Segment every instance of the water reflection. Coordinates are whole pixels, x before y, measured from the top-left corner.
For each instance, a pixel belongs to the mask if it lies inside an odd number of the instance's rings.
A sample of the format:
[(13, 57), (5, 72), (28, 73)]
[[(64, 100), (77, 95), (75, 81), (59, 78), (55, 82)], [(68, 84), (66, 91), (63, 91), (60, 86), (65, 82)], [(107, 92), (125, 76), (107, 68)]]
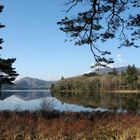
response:
[(34, 90), (27, 90), (29, 91), (24, 92), (26, 91), (21, 91), (19, 94), (19, 92), (15, 94), (15, 96), (23, 100), (29, 101), (30, 100), (39, 99), (40, 98), (51, 97), (50, 91), (48, 90), (38, 90), (38, 91), (36, 90), (32, 91)]
[(121, 109), (133, 110), (131, 111), (139, 110), (140, 108), (140, 93), (113, 93), (109, 92), (97, 93), (66, 93), (62, 92), (54, 95), (58, 98), (56, 99), (58, 99), (63, 102), (68, 103), (76, 104), (86, 106), (84, 107), (89, 107), (96, 108), (96, 107), (112, 109), (114, 110), (122, 108)]
[(3, 100), (15, 94), (14, 92), (9, 92), (1, 91), (0, 98), (0, 100)]
[(54, 98), (52, 95), (49, 90), (10, 90), (8, 91), (2, 91), (2, 93), (0, 97), (0, 110), (13, 110), (17, 109), (20, 110), (36, 110), (40, 109), (40, 105), (43, 99), (44, 100), (45, 98), (46, 103), (51, 103), (52, 107), (57, 110), (62, 111), (107, 111), (109, 108), (109, 111), (114, 110), (118, 110), (118, 112), (123, 111), (127, 109), (133, 111), (140, 110), (140, 93), (90, 93), (64, 93), (64, 92), (57, 94), (56, 93)]
[(85, 107), (73, 104), (63, 103), (56, 98), (51, 96), (50, 91), (48, 90), (13, 90), (11, 91), (3, 91), (0, 100), (0, 110), (34, 110), (39, 110), (41, 106), (40, 106), (43, 100), (47, 101), (45, 102), (47, 103), (51, 103), (53, 109), (61, 111), (77, 111), (75, 112), (82, 111), (107, 111), (104, 109), (98, 108), (94, 109), (87, 107), (85, 109)]
[(50, 91), (48, 90), (4, 90), (1, 92), (0, 101), (0, 110), (13, 110), (18, 108), (19, 109), (28, 110), (37, 109), (39, 107), (39, 103), (41, 99), (42, 98), (51, 97)]
[(47, 96), (48, 97), (52, 96), (51, 95), (49, 90), (3, 90), (1, 93), (0, 100), (3, 100), (9, 97), (10, 96), (14, 95), (18, 97), (19, 98), (23, 99), (24, 100), (30, 100), (46, 97)]

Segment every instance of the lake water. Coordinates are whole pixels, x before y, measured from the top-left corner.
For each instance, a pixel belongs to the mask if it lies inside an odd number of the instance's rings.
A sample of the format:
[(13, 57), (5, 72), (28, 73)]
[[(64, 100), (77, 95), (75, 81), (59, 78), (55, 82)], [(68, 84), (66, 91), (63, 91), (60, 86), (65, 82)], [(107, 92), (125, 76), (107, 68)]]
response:
[(53, 109), (61, 111), (74, 111), (72, 112), (87, 111), (89, 112), (94, 111), (100, 111), (102, 112), (107, 111), (111, 111), (126, 112), (126, 110), (136, 111), (136, 110), (140, 112), (140, 93), (79, 93), (81, 94), (73, 93), (66, 93), (56, 94), (55, 97), (51, 95), (50, 90), (4, 90), (6, 91), (2, 91), (2, 93), (0, 97), (0, 110), (39, 110), (43, 108)]
[(140, 92), (91, 92), (87, 93), (83, 92), (79, 93), (80, 92), (75, 93), (69, 92), (62, 92), (62, 91), (58, 93), (55, 93), (55, 97), (61, 101), (64, 102), (68, 103), (73, 104), (81, 105), (87, 107), (96, 108), (100, 107), (101, 108), (105, 108), (109, 110), (110, 111), (114, 110), (120, 112), (132, 111), (135, 112), (140, 112)]
[(4, 90), (6, 91), (2, 91), (0, 98), (0, 110), (38, 110), (44, 106), (44, 102), (46, 107), (47, 106), (49, 105), (49, 108), (61, 111), (72, 111), (76, 112), (83, 111), (106, 111), (106, 109), (101, 108), (97, 108), (85, 107), (81, 105), (78, 105), (69, 103), (65, 103), (59, 100), (55, 97), (52, 97), (50, 90)]

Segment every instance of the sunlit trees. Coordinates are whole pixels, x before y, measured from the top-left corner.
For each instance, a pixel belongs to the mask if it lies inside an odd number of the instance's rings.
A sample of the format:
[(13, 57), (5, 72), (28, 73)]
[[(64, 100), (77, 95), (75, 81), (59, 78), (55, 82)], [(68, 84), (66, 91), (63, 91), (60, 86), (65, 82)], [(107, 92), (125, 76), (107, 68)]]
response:
[[(13, 84), (13, 82), (16, 78), (18, 75), (16, 71), (15, 72), (15, 68), (12, 67), (13, 62), (14, 63), (16, 59), (15, 58), (5, 59), (0, 58), (0, 90), (1, 92), (1, 88), (2, 84)], [(2, 38), (0, 38), (0, 49), (2, 49), (1, 43), (2, 44), (4, 42)], [(0, 14), (3, 10), (4, 6), (0, 5)], [(6, 27), (4, 25), (0, 24), (0, 28)]]
[(129, 86), (127, 87), (134, 88), (137, 86), (138, 76), (137, 70), (135, 66), (134, 65), (132, 66), (129, 65), (127, 68), (127, 69), (124, 75), (125, 83)]
[(55, 93), (61, 93), (61, 92), (65, 93), (69, 93), (73, 94), (74, 93), (78, 93), (80, 94), (84, 92), (85, 93), (88, 95), (88, 93), (92, 93), (90, 95), (95, 92), (102, 92), (100, 93), (107, 91), (112, 91), (131, 90), (139, 90), (140, 88), (140, 77), (138, 77), (137, 67), (136, 69), (135, 65), (131, 66), (130, 66), (130, 65), (121, 73), (117, 72), (117, 69), (115, 68), (112, 73), (100, 75), (85, 75), (77, 77), (69, 78), (67, 78), (63, 80), (58, 81), (52, 88), (52, 91)]
[[(66, 12), (67, 16), (57, 23), (60, 25), (60, 30), (66, 33), (71, 41), (73, 41), (75, 45), (82, 46), (89, 46), (94, 56), (96, 63), (95, 67), (96, 66), (106, 66), (106, 65), (114, 62), (112, 58), (105, 56), (112, 54), (108, 51), (101, 50), (101, 46), (104, 42), (114, 38), (119, 40), (118, 47), (117, 45), (118, 48), (125, 47), (129, 47), (133, 46), (135, 47), (139, 47), (138, 42), (140, 38), (140, 0), (66, 0), (66, 1), (65, 5), (69, 7), (68, 8), (65, 12)], [(71, 17), (70, 18), (70, 14), (67, 13), (74, 9), (74, 13)], [(73, 16), (75, 13), (77, 15)], [(114, 43), (114, 47), (116, 46)]]

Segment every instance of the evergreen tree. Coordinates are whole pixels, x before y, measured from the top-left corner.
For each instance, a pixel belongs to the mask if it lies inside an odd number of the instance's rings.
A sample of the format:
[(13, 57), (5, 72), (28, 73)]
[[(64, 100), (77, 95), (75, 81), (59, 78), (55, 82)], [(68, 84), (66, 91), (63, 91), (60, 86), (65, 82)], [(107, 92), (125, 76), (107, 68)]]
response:
[(135, 66), (136, 65), (131, 66), (129, 65), (125, 73), (125, 81), (128, 86), (132, 88), (135, 88), (137, 84), (138, 79), (138, 75), (137, 70)]
[[(1, 93), (1, 88), (2, 84), (13, 84), (13, 82), (16, 78), (18, 75), (16, 71), (15, 72), (15, 68), (12, 67), (12, 65), (15, 61), (16, 60), (15, 58), (11, 58), (5, 59), (0, 58), (0, 91)], [(0, 49), (2, 49), (2, 48), (1, 44), (4, 42), (2, 38), (0, 38)], [(3, 10), (4, 6), (0, 5), (0, 14)], [(0, 28), (6, 27), (4, 25), (0, 24)]]
[(118, 73), (118, 72), (115, 67), (114, 69), (113, 67), (112, 72), (113, 75), (117, 75)]
[[(91, 51), (93, 54), (96, 62), (95, 66), (105, 66), (110, 63), (114, 62), (112, 58), (106, 57), (104, 56), (108, 55), (112, 54), (108, 51), (102, 50), (101, 49), (100, 45), (106, 41), (108, 41), (115, 38), (119, 40), (119, 45), (116, 47), (120, 48), (125, 46), (126, 47), (134, 46), (135, 47), (139, 47), (138, 42), (140, 38), (140, 29), (139, 31), (140, 23), (140, 9), (138, 12), (138, 8), (140, 7), (140, 0), (65, 0), (67, 1), (65, 5), (69, 7), (66, 11), (67, 16), (57, 23), (60, 25), (60, 30), (66, 33), (70, 39), (70, 41), (73, 41), (75, 45), (83, 46), (89, 46)], [(75, 10), (75, 16), (69, 16), (68, 12), (75, 8), (76, 6), (78, 10)], [(131, 11), (133, 10), (134, 12)]]
[(64, 80), (64, 77), (62, 75), (61, 80)]

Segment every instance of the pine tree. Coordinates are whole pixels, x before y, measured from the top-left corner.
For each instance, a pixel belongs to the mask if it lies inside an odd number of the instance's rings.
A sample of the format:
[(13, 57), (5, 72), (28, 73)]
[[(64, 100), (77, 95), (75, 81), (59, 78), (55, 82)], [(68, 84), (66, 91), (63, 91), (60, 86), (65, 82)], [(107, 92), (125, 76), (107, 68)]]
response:
[(112, 72), (113, 75), (117, 75), (118, 73), (118, 72), (115, 67), (114, 69), (113, 67)]
[(132, 88), (135, 88), (137, 84), (138, 79), (138, 75), (137, 70), (135, 66), (136, 65), (131, 66), (129, 65), (125, 73), (125, 81), (128, 86)]
[[(137, 48), (138, 47), (140, 47), (138, 40), (140, 39), (140, 29), (139, 31), (140, 23), (140, 10), (138, 9), (140, 6), (140, 0), (66, 0), (65, 6), (69, 7), (65, 11), (67, 15), (62, 20), (58, 22), (58, 25), (60, 25), (60, 30), (64, 32), (68, 35), (69, 39), (67, 40), (75, 42), (74, 43), (74, 45), (83, 46), (89, 46), (90, 49), (93, 54), (94, 57), (96, 62), (95, 66), (106, 66), (106, 65), (114, 62), (112, 58), (106, 56), (106, 55), (110, 55), (112, 53), (107, 50), (102, 50), (102, 48), (101, 44), (112, 39), (118, 40), (119, 42), (117, 47), (119, 48), (124, 47), (129, 47), (133, 46)], [(75, 8), (77, 8), (75, 11), (74, 15), (71, 16), (68, 12)]]
[[(1, 88), (2, 84), (13, 84), (13, 82), (16, 78), (18, 75), (16, 71), (15, 72), (15, 68), (12, 67), (12, 65), (15, 61), (16, 60), (15, 58), (11, 58), (5, 59), (0, 58), (0, 91), (1, 93)], [(1, 46), (3, 42), (4, 42), (2, 38), (0, 38), (0, 49), (2, 49), (2, 46)], [(2, 5), (0, 5), (0, 14), (3, 10), (4, 6)], [(1, 24), (0, 23), (0, 28), (4, 28), (6, 26)]]

